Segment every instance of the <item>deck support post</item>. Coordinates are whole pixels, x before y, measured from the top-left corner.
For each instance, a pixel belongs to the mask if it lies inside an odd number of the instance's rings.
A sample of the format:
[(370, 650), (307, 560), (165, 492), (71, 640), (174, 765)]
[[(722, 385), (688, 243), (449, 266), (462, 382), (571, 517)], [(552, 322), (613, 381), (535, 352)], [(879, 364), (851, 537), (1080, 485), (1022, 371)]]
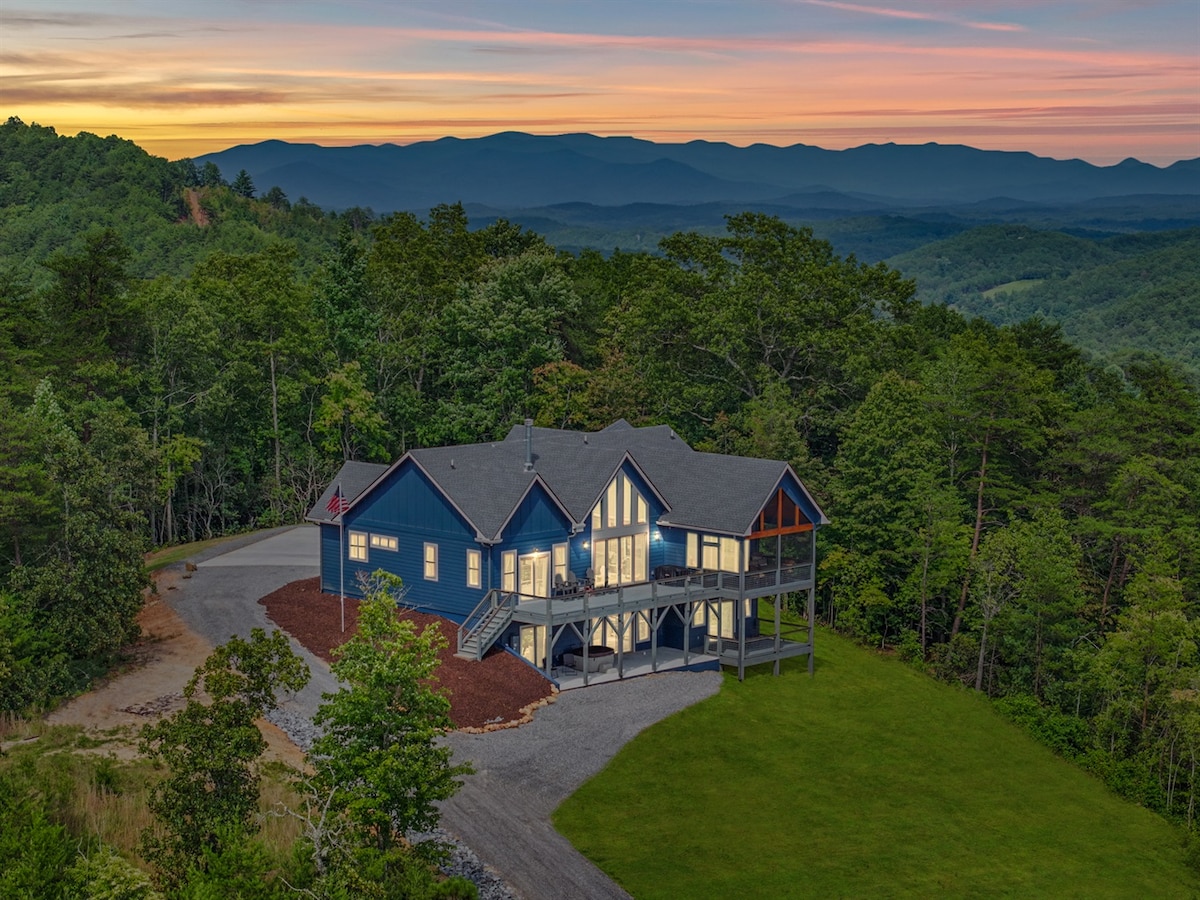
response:
[(745, 600), (739, 596), (735, 609), (735, 618), (737, 642), (737, 658), (738, 678), (739, 682), (744, 681), (745, 663), (746, 620), (745, 609)]
[(651, 636), (651, 655), (652, 673), (658, 673), (657, 661), (658, 641), (658, 627), (660, 620), (660, 614), (661, 610), (657, 607), (653, 607), (648, 611), (650, 614)]
[(774, 676), (780, 675), (781, 667), (780, 659), (781, 643), (781, 594), (777, 593), (774, 599), (774, 627), (775, 631), (774, 650), (775, 655), (774, 668)]
[(617, 588), (617, 678), (625, 678), (625, 630), (629, 625), (629, 618), (625, 613), (625, 588)]
[(808, 633), (809, 651), (808, 670), (811, 677), (814, 674), (815, 664), (815, 586), (811, 586), (808, 590), (807, 615), (808, 617)]
[[(691, 636), (694, 618), (694, 611), (693, 604), (685, 604), (688, 614), (683, 621), (684, 647), (683, 646), (684, 658), (684, 666), (686, 670), (689, 663), (689, 659)], [(680, 607), (674, 607), (677, 611)]]

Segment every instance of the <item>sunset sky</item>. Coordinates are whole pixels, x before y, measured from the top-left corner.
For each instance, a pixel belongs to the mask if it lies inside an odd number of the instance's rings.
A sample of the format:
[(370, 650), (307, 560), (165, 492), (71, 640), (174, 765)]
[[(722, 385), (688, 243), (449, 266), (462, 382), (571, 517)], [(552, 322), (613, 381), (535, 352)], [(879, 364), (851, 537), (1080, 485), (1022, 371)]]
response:
[(874, 142), (956, 143), (1112, 164), (1130, 156), (1160, 165), (1200, 155), (1200, 0), (860, 0), (435, 0), (0, 0), (0, 112), (73, 134), (81, 130), (127, 138), (160, 155), (176, 159), (270, 138), (326, 144), (405, 143), (451, 135), (469, 137), (509, 130), (546, 134), (573, 132), (630, 135), (659, 141), (720, 140), (739, 145), (802, 143), (837, 149)]

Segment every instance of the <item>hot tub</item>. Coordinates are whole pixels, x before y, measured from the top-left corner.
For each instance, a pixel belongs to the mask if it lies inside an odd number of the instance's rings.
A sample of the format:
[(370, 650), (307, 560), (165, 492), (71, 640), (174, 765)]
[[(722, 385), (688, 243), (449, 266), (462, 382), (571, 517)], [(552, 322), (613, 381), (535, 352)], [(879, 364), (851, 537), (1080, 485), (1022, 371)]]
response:
[[(586, 661), (586, 670), (590, 673), (602, 673), (607, 671), (613, 663), (616, 652), (610, 647), (598, 645), (588, 646), (588, 655)], [(577, 648), (562, 655), (564, 664), (579, 671), (585, 671), (585, 660), (582, 648)]]

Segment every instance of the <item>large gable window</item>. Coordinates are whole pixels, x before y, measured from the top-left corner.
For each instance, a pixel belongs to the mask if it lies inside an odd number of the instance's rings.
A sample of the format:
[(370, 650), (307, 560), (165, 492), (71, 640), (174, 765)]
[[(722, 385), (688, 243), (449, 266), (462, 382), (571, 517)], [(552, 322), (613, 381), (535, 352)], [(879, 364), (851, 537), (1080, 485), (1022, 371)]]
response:
[(597, 586), (621, 585), (647, 581), (648, 575), (649, 529), (648, 525), (649, 509), (647, 502), (631, 479), (619, 471), (609, 484), (592, 511), (592, 554), (594, 579)]
[(350, 531), (348, 534), (349, 544), (348, 555), (350, 560), (362, 562), (366, 562), (368, 558), (367, 541), (368, 543), (368, 534), (363, 532)]

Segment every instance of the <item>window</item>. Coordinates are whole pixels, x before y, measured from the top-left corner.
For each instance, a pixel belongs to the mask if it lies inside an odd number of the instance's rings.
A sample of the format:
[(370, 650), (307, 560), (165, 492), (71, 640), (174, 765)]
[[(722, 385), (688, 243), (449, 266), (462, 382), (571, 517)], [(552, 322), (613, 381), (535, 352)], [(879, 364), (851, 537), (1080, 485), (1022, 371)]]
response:
[(597, 643), (625, 653), (634, 652), (634, 626), (632, 620), (626, 620), (624, 632), (622, 634), (617, 616), (609, 616), (600, 621), (596, 634), (599, 639)]
[(596, 586), (615, 586), (646, 582), (649, 577), (649, 507), (632, 480), (619, 471), (609, 483), (592, 512), (592, 565)]
[(367, 541), (368, 537), (367, 533), (351, 531), (349, 533), (349, 559), (356, 561), (366, 562), (368, 560)]
[(738, 572), (740, 568), (739, 565), (739, 543), (736, 539), (723, 537), (720, 540), (720, 569), (725, 572)]
[(479, 550), (471, 549), (466, 550), (466, 579), (468, 587), (477, 588), (481, 587), (481, 554)]
[(545, 626), (522, 625), (520, 631), (520, 652), (523, 658), (535, 666), (540, 667), (545, 665)]
[(436, 543), (424, 543), (424, 576), (426, 580), (438, 580), (438, 547)]
[(502, 553), (502, 571), (501, 586), (502, 590), (511, 592), (516, 591), (516, 575), (517, 555), (517, 551), (506, 551)]
[(717, 570), (719, 566), (719, 540), (716, 536), (710, 535), (702, 535), (702, 552), (701, 565), (703, 569), (713, 571)]
[(703, 627), (705, 623), (705, 612), (706, 606), (704, 602), (696, 602), (693, 607), (692, 622), (692, 627)]
[(570, 574), (568, 570), (568, 545), (564, 543), (562, 544), (557, 544), (553, 546), (553, 567), (552, 580), (557, 584), (566, 584), (570, 579)]
[(370, 536), (370, 546), (374, 548), (394, 551), (398, 551), (398, 537), (376, 534), (372, 533)]
[(699, 568), (699, 535), (693, 532), (687, 532), (687, 546), (686, 565), (690, 568)]

